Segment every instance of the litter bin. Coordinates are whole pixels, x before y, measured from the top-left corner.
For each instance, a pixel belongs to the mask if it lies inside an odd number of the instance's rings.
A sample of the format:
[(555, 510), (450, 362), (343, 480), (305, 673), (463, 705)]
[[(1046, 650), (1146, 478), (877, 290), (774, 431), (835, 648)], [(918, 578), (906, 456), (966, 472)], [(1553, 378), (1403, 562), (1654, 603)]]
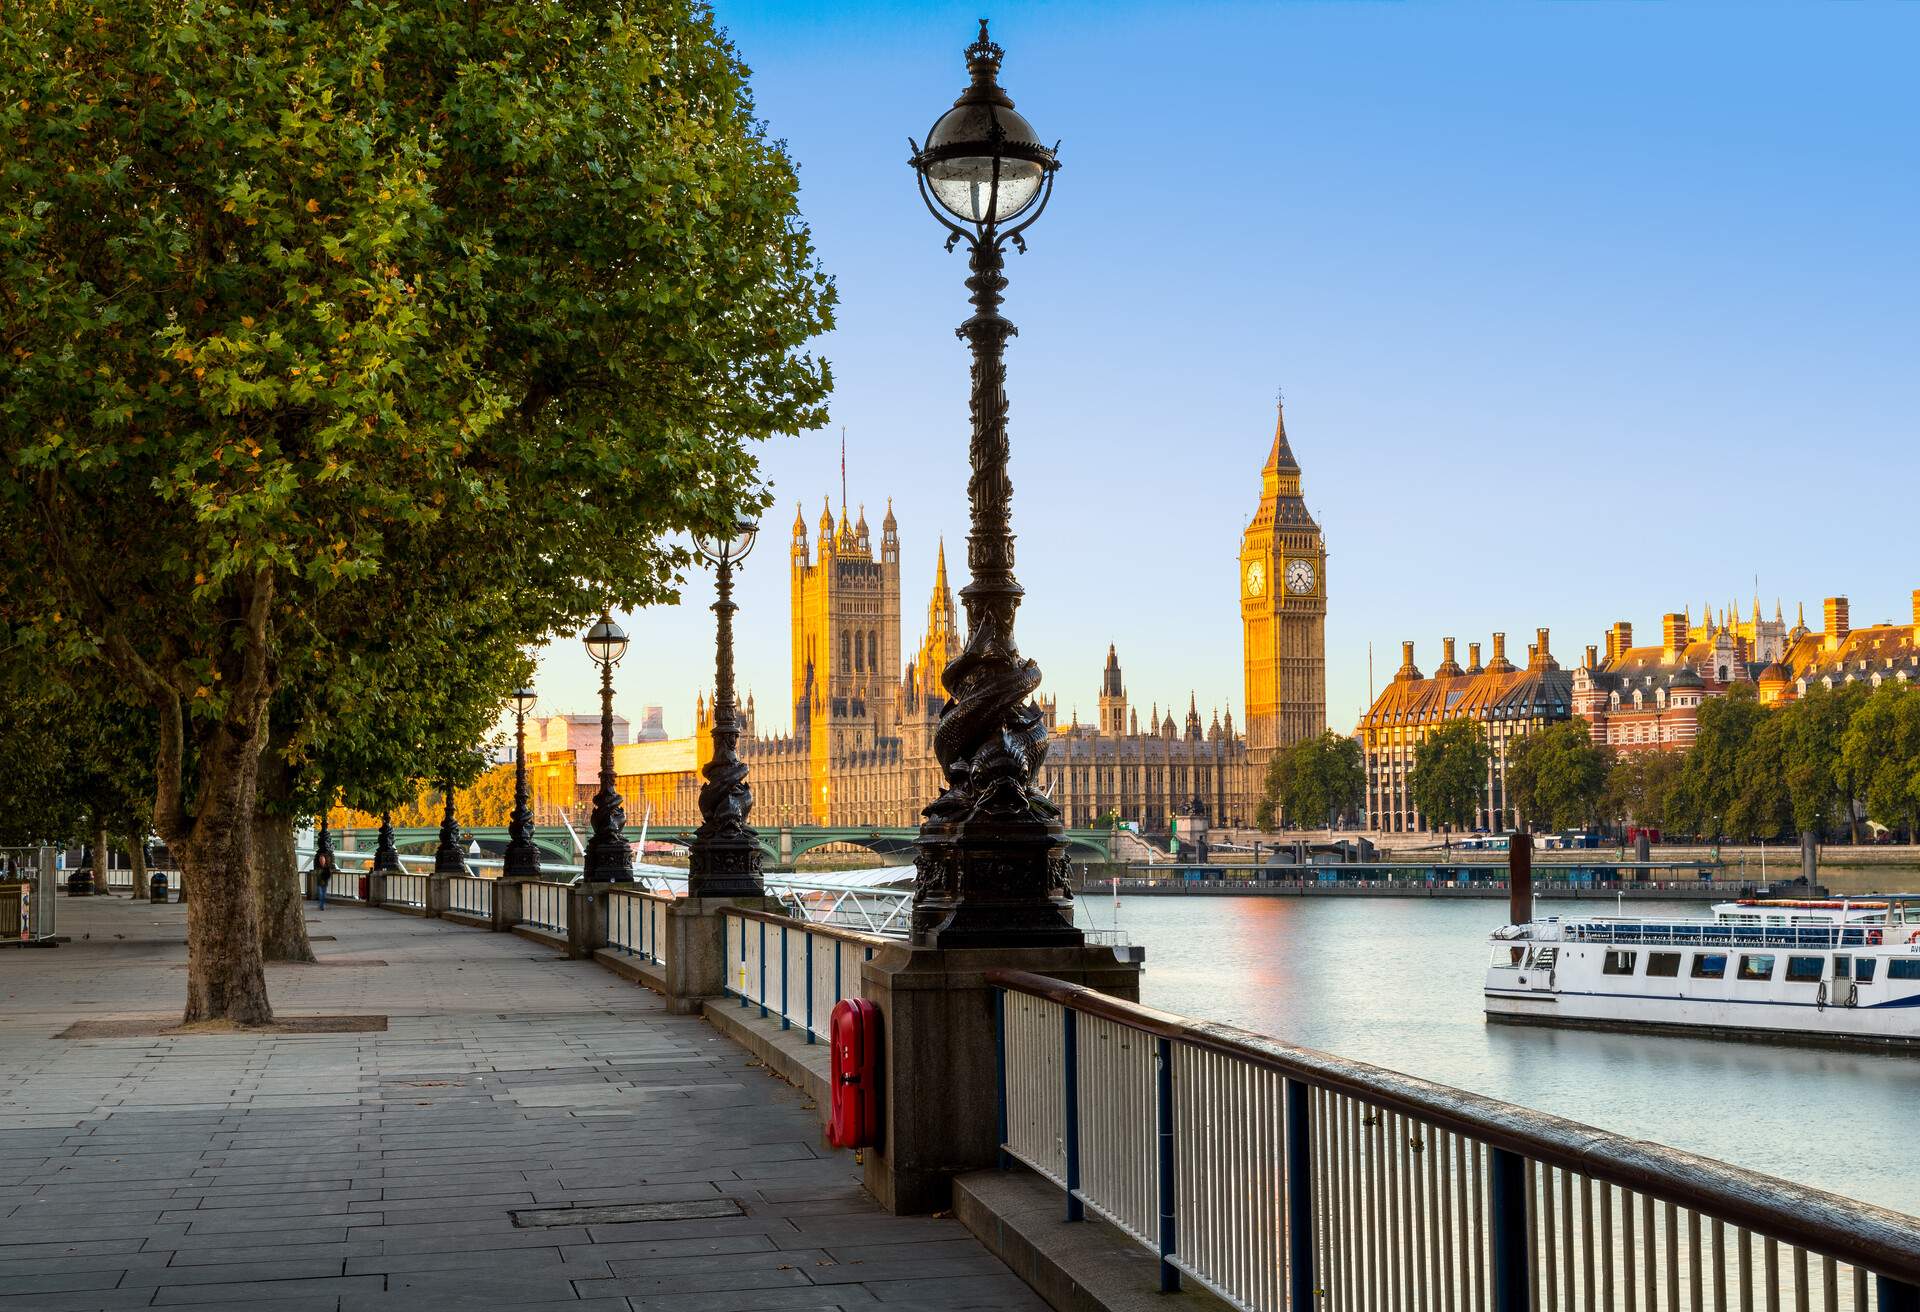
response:
[(365, 873), (358, 876), (358, 898), (364, 904), (369, 900), (370, 892), (370, 875)]
[(93, 871), (89, 868), (80, 868), (68, 871), (67, 888), (69, 897), (85, 897), (93, 895), (94, 891)]
[(168, 882), (165, 873), (156, 871), (150, 876), (149, 885), (149, 898), (151, 904), (166, 904), (168, 895)]

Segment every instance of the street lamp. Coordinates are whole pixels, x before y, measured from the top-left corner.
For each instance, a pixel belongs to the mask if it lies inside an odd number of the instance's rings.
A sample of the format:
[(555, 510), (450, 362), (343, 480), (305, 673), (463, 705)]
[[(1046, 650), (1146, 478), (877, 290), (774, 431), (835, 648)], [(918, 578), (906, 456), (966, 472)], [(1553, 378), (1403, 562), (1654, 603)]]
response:
[(753, 804), (747, 769), (737, 754), (739, 731), (735, 692), (732, 617), (737, 608), (732, 599), (732, 570), (750, 554), (757, 530), (753, 521), (742, 518), (721, 534), (695, 536), (695, 544), (701, 555), (716, 567), (717, 581), (716, 687), (713, 708), (713, 754), (703, 771), (706, 781), (698, 797), (702, 820), (689, 850), (689, 897), (749, 897), (764, 894), (760, 873), (762, 855), (756, 832), (746, 823)]
[(465, 876), (469, 874), (464, 848), (460, 841), (460, 831), (456, 816), (456, 799), (455, 786), (451, 776), (442, 779), (443, 797), (443, 815), (439, 831), (435, 857), (434, 875)]
[(978, 39), (965, 53), (972, 83), (930, 129), (924, 146), (909, 140), (921, 196), (932, 216), (948, 230), (947, 250), (964, 241), (969, 251), (968, 289), (975, 312), (956, 330), (972, 350), (969, 583), (961, 592), (970, 625), (966, 650), (947, 666), (942, 680), (949, 695), (934, 743), (948, 788), (923, 811), (912, 923), (913, 942), (938, 948), (1079, 945), (1084, 937), (1071, 923), (1061, 813), (1033, 782), (1048, 750), (1046, 721), (1032, 698), (1042, 679), (1036, 663), (1021, 657), (1014, 640), (1014, 616), (1022, 594), (1013, 572), (1003, 347), (1016, 328), (1000, 314), (1007, 243), (1024, 253), (1023, 233), (1047, 207), (1058, 162), (996, 81), (1004, 51), (990, 41), (983, 19)]
[(604, 609), (601, 617), (587, 632), (584, 641), (591, 658), (602, 668), (599, 790), (594, 794), (591, 820), (592, 832), (585, 855), (584, 875), (587, 882), (632, 882), (632, 854), (623, 833), (625, 817), (623, 803), (616, 786), (612, 729), (612, 669), (624, 656), (629, 641), (625, 632)]
[(503, 857), (503, 878), (539, 879), (541, 873), (538, 851), (533, 841), (525, 756), (525, 719), (535, 706), (536, 694), (531, 688), (520, 688), (513, 695), (516, 718), (516, 758), (515, 801), (509, 827), (509, 841)]

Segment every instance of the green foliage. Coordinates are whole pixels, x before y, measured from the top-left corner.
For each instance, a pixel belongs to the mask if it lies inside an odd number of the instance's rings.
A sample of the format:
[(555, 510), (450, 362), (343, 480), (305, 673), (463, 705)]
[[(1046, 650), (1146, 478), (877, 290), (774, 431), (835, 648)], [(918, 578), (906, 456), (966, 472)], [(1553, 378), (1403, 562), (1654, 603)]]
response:
[(153, 790), (150, 713), (138, 705), (113, 697), (109, 688), (90, 688), (85, 695), (60, 682), (41, 680), (10, 688), (0, 681), (6, 712), (0, 716), (0, 760), (7, 763), (0, 780), (0, 847), (91, 841), (96, 825), (143, 840), (149, 831)]
[(1849, 778), (1857, 781), (1868, 818), (1888, 828), (1920, 833), (1920, 691), (1890, 682), (1861, 699), (1842, 738), (1842, 764)]
[(1782, 762), (1791, 800), (1793, 828), (1822, 834), (1833, 826), (1851, 823), (1851, 806), (1859, 791), (1843, 747), (1847, 728), (1869, 693), (1863, 685), (1849, 684), (1830, 690), (1815, 684), (1805, 695), (1783, 708)]
[(1485, 790), (1491, 753), (1481, 726), (1469, 719), (1450, 720), (1430, 732), (1420, 742), (1408, 782), (1409, 795), (1429, 825), (1460, 829), (1471, 825)]
[(1614, 757), (1607, 774), (1606, 787), (1600, 803), (1600, 813), (1605, 819), (1636, 827), (1662, 829), (1670, 828), (1669, 812), (1685, 759), (1682, 753), (1657, 749), (1620, 753)]
[[(0, 457), (0, 517), (12, 530), (0, 571), (0, 649), (44, 672), (102, 662), (158, 713), (155, 824), (213, 879), (235, 878), (231, 833), (269, 731), (296, 778), (284, 804), (311, 807), (322, 781), (398, 797), (416, 773), (460, 772), (534, 640), (575, 627), (605, 603), (630, 608), (672, 599), (690, 556), (666, 537), (763, 504), (747, 441), (818, 425), (830, 380), (804, 344), (831, 324), (832, 294), (797, 215), (794, 169), (755, 120), (743, 69), (702, 6), (368, 0), (351, 6), (178, 6), (51, 0), (0, 12)], [(195, 897), (193, 916), (227, 914), (228, 901)]]
[(1585, 826), (1599, 819), (1611, 761), (1608, 751), (1592, 743), (1590, 722), (1578, 717), (1550, 725), (1510, 745), (1506, 774), (1508, 799), (1528, 827), (1556, 830)]
[(1266, 774), (1261, 802), (1256, 809), (1256, 823), (1265, 830), (1272, 827), (1277, 810), (1282, 811), (1290, 824), (1312, 827), (1336, 825), (1341, 815), (1358, 810), (1363, 803), (1365, 782), (1363, 758), (1359, 743), (1351, 737), (1325, 732), (1315, 738), (1303, 740), (1273, 757)]

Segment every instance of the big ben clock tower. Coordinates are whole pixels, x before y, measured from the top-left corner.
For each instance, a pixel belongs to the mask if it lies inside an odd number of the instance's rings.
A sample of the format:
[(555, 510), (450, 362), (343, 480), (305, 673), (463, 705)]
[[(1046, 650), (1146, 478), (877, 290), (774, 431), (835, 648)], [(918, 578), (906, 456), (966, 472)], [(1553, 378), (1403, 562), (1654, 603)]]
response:
[(1283, 410), (1278, 413), (1272, 449), (1262, 473), (1262, 495), (1257, 512), (1243, 535), (1239, 560), (1250, 786), (1257, 796), (1268, 763), (1276, 751), (1321, 733), (1326, 725), (1324, 627), (1326, 608), (1325, 546), (1322, 534), (1301, 500), (1301, 472), (1288, 442)]

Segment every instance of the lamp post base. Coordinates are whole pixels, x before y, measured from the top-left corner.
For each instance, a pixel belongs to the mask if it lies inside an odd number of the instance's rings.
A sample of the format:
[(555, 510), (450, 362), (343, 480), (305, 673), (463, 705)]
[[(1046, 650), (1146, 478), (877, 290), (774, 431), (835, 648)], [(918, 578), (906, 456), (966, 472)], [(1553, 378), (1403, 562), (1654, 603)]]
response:
[(937, 949), (1075, 947), (1084, 944), (1084, 933), (1073, 924), (1064, 849), (1050, 830), (1027, 825), (986, 825), (976, 822), (954, 830), (921, 830), (911, 941), (917, 946)]
[(764, 894), (761, 872), (763, 854), (757, 842), (750, 838), (734, 838), (709, 841), (696, 838), (689, 852), (688, 896), (692, 898), (711, 897), (756, 897)]

